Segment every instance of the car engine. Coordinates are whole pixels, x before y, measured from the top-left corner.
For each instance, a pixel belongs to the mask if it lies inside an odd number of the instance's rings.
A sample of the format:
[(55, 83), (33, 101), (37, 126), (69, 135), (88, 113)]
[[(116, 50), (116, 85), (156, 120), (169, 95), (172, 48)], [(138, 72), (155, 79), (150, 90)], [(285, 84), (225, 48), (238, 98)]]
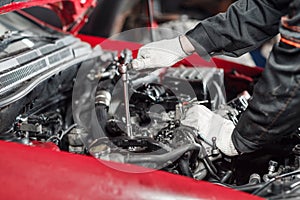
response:
[[(241, 114), (246, 110), (251, 91), (240, 94), (225, 94), (237, 97), (225, 102), (224, 73), (223, 69), (201, 67), (193, 68), (183, 67), (164, 69), (153, 72), (137, 72), (130, 69), (132, 54), (127, 48), (122, 52), (103, 51), (99, 45), (94, 48), (71, 35), (67, 35), (50, 30), (46, 30), (14, 13), (9, 13), (1, 16), (0, 21), (2, 33), (0, 47), (0, 140), (44, 147), (47, 143), (52, 149), (90, 156), (103, 160), (139, 165), (151, 169), (157, 169), (199, 180), (206, 180), (210, 182), (272, 199), (292, 198), (299, 196), (300, 150), (298, 130), (280, 142), (266, 146), (261, 151), (231, 158), (222, 154), (216, 146), (217, 137), (205, 142), (196, 128), (181, 125), (181, 121), (186, 117), (186, 110), (194, 104), (202, 104), (236, 124)], [(30, 29), (22, 30), (23, 24), (14, 23), (13, 27), (7, 23), (13, 20), (27, 24)]]

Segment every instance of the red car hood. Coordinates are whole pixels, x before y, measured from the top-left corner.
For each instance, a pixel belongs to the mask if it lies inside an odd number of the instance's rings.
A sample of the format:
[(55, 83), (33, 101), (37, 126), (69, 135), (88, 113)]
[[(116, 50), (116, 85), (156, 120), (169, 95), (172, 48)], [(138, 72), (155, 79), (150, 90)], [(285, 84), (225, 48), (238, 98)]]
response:
[(92, 8), (96, 6), (97, 0), (5, 0), (0, 2), (0, 14), (23, 9), (29, 7), (38, 6), (50, 9), (54, 11), (58, 15), (61, 20), (63, 27), (63, 31), (68, 31), (72, 33), (76, 33), (85, 23), (87, 21), (88, 15), (92, 12)]

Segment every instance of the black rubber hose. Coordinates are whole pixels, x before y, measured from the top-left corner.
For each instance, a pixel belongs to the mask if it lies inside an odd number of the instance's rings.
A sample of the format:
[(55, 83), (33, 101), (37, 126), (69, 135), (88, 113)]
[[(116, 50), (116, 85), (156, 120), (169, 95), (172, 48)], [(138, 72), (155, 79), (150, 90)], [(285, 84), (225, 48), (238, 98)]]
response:
[(239, 186), (234, 186), (229, 184), (225, 184), (220, 182), (211, 182), (217, 185), (219, 185), (225, 187), (234, 189), (240, 191), (252, 194), (254, 193), (252, 192), (256, 190), (259, 189), (264, 186), (265, 183), (252, 184), (248, 184)]
[(207, 169), (213, 178), (214, 178), (218, 181), (221, 181), (220, 177), (216, 174), (216, 170), (214, 166), (211, 162), (207, 156), (206, 155), (203, 159), (205, 165)]
[(105, 128), (107, 121), (108, 117), (107, 112), (107, 106), (102, 104), (101, 105), (97, 105), (96, 108), (96, 112), (97, 118), (99, 122), (99, 123), (103, 130), (105, 130)]
[(106, 137), (104, 131), (99, 131), (100, 125), (97, 119), (95, 108), (95, 98), (94, 94), (96, 94), (96, 90), (98, 85), (98, 79), (91, 79), (87, 78), (90, 72), (94, 70), (98, 66), (98, 62), (94, 59), (90, 59), (82, 63), (79, 70), (74, 86), (72, 104), (74, 122), (84, 129), (89, 133), (88, 137), (84, 136), (86, 144), (89, 141), (93, 141), (98, 138)]
[[(205, 166), (209, 172), (216, 180), (221, 181), (220, 177), (217, 174), (217, 170), (211, 161), (208, 157), (208, 155), (207, 155), (205, 150), (203, 150), (204, 157), (203, 158), (203, 162)], [(185, 130), (186, 130), (190, 132), (194, 137), (195, 141), (200, 144), (203, 149), (205, 149), (202, 144), (202, 141), (196, 137), (198, 136), (194, 134), (193, 129), (187, 126), (183, 126), (179, 128)]]
[(232, 175), (234, 173), (230, 170), (226, 172), (225, 176), (221, 179), (221, 183), (223, 183), (227, 182)]
[[(100, 105), (96, 105), (96, 113), (98, 121), (104, 132), (106, 129), (106, 125), (108, 118), (108, 113), (107, 115), (108, 109), (108, 105), (102, 104), (98, 104)], [(99, 91), (104, 90), (112, 95), (113, 90), (115, 87), (115, 85), (111, 79), (107, 79), (109, 80), (100, 81), (97, 87), (98, 92)]]
[(135, 164), (142, 163), (155, 163), (157, 168), (165, 167), (168, 163), (173, 162), (177, 160), (185, 153), (189, 151), (195, 151), (195, 150), (199, 151), (201, 148), (199, 145), (195, 144), (190, 144), (178, 148), (167, 153), (161, 155), (149, 154), (128, 154), (124, 161), (127, 163), (137, 163)]
[(14, 134), (9, 132), (4, 132), (6, 133), (1, 133), (0, 136), (0, 140), (8, 141), (13, 142), (17, 142), (22, 143), (20, 139), (17, 138)]
[(250, 193), (254, 191), (255, 190), (256, 190), (262, 187), (265, 183), (260, 183), (256, 184), (249, 184), (238, 186), (230, 186), (231, 188), (241, 191)]
[(192, 179), (193, 175), (190, 168), (189, 167), (189, 160), (188, 160), (184, 158), (183, 158), (179, 160), (178, 165), (182, 174), (183, 175), (189, 177), (191, 177)]

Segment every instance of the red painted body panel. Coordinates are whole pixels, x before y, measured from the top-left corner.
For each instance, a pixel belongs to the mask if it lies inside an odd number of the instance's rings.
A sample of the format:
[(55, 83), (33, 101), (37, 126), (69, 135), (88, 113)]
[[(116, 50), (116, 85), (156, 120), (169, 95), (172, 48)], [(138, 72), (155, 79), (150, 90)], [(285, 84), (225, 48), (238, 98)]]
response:
[(89, 13), (90, 15), (91, 8), (96, 6), (97, 0), (25, 0), (21, 1), (16, 1), (11, 3), (7, 3), (0, 8), (0, 14), (18, 10), (30, 7), (37, 6), (48, 8), (52, 10), (57, 14), (61, 21), (63, 26), (63, 30), (71, 32), (76, 34), (85, 23), (87, 20)]
[[(177, 175), (159, 171), (149, 173), (139, 174), (127, 173), (115, 170), (102, 163), (108, 163), (104, 161), (100, 162), (92, 157), (78, 155), (62, 152), (58, 152), (43, 148), (26, 146), (18, 144), (0, 141), (0, 186), (0, 195), (1, 199), (41, 199), (45, 200), (62, 199), (143, 199), (200, 199), (229, 200), (236, 199), (259, 200), (260, 198), (226, 188), (201, 181), (197, 181)], [(128, 165), (116, 163), (119, 168), (139, 168), (136, 166)], [(111, 165), (115, 163), (109, 163)]]

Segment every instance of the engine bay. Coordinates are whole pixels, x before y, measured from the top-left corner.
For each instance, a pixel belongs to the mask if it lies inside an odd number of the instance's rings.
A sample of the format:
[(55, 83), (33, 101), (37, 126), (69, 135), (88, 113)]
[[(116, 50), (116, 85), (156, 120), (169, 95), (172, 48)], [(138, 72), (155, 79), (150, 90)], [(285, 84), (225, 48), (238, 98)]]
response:
[[(226, 84), (224, 70), (219, 68), (197, 67), (180, 67), (160, 70), (152, 72), (138, 72), (131, 70), (132, 52), (127, 49), (121, 52), (107, 51), (98, 46), (93, 48), (88, 44), (70, 35), (66, 35), (48, 30), (39, 32), (39, 28), (23, 31), (25, 30), (6, 30), (1, 37), (2, 44), (1, 48), (7, 50), (0, 57), (0, 140), (15, 142), (31, 146), (42, 146), (49, 143), (53, 149), (94, 157), (98, 159), (138, 165), (150, 170), (161, 170), (199, 180), (204, 180), (227, 187), (272, 199), (292, 198), (299, 196), (300, 150), (298, 129), (289, 137), (268, 146), (257, 152), (233, 157), (228, 157), (221, 153), (216, 146), (216, 138), (211, 138), (211, 141), (205, 141), (194, 127), (184, 126), (181, 122), (186, 116), (187, 109), (196, 104), (205, 106), (236, 124), (241, 114), (246, 110), (251, 91), (238, 93)], [(11, 19), (19, 17), (14, 13), (9, 13)], [(25, 47), (21, 50), (20, 43)]]

